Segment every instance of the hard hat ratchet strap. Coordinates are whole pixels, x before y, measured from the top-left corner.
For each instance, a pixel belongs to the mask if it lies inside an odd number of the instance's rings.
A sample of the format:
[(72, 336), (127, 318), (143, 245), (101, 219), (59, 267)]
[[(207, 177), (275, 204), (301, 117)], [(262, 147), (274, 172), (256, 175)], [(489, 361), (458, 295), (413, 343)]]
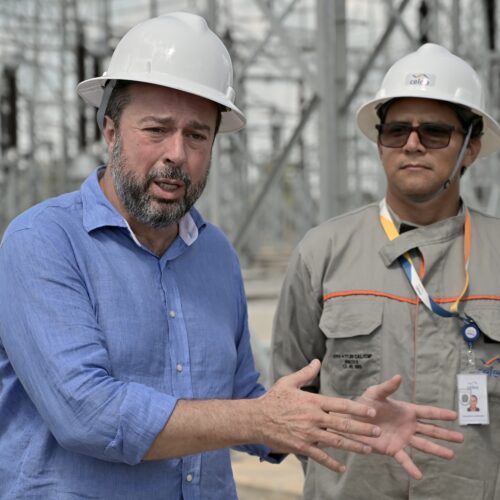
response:
[(104, 118), (111, 94), (118, 80), (109, 80), (105, 83), (103, 95), (96, 116), (97, 123), (102, 133), (104, 122)]

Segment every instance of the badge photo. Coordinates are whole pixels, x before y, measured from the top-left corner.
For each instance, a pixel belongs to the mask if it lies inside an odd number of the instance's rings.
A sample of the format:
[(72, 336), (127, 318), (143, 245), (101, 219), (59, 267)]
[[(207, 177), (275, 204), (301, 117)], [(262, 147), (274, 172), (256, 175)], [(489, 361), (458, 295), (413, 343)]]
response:
[(478, 424), (485, 425), (489, 424), (488, 396), (487, 391), (487, 376), (483, 373), (462, 373), (457, 375), (459, 424), (460, 426)]

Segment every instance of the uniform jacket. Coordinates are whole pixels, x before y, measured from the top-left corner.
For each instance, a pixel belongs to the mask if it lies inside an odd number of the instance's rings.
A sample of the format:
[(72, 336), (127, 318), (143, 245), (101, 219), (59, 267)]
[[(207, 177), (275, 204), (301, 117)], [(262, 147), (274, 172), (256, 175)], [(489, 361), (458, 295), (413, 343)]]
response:
[[(465, 281), (463, 246), (464, 211), (452, 218), (405, 232), (391, 242), (380, 225), (378, 204), (373, 204), (333, 219), (311, 230), (297, 247), (291, 259), (280, 298), (275, 321), (272, 352), (275, 378), (297, 370), (314, 358), (323, 360), (320, 375), (309, 389), (326, 395), (356, 398), (367, 388), (400, 373), (404, 382), (394, 397), (402, 400), (454, 409), (458, 406), (456, 376), (467, 366), (467, 346), (461, 335), (462, 321), (456, 318), (443, 318), (428, 310), (417, 298), (398, 260), (399, 256), (417, 247), (425, 262), (424, 286), (435, 301), (447, 309), (460, 293)], [(452, 445), (457, 455), (451, 462), (419, 452), (412, 451), (412, 458), (425, 475), (422, 481), (411, 480), (393, 459), (381, 455), (363, 456), (332, 449), (332, 456), (346, 462), (347, 472), (339, 476), (311, 461), (306, 464), (305, 499), (379, 500), (396, 499), (427, 500), (500, 500), (500, 220), (471, 209), (472, 237), (469, 269), (470, 283), (459, 309), (473, 318), (484, 333), (474, 346), (477, 367), (488, 375), (490, 424), (459, 427), (457, 422), (446, 425), (465, 434), (464, 444)]]

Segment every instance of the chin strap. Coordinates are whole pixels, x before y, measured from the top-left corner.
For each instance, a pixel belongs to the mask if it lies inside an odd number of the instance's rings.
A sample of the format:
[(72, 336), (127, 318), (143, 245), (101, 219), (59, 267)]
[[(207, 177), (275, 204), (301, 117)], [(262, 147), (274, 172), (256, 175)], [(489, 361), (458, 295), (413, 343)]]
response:
[(468, 130), (465, 137), (458, 156), (453, 169), (450, 175), (443, 185), (435, 192), (429, 196), (419, 201), (424, 202), (429, 201), (433, 199), (449, 187), (454, 179), (461, 168), (463, 159), (467, 148), (470, 142), (470, 139), (472, 132), (474, 124), (474, 120), (469, 126)]

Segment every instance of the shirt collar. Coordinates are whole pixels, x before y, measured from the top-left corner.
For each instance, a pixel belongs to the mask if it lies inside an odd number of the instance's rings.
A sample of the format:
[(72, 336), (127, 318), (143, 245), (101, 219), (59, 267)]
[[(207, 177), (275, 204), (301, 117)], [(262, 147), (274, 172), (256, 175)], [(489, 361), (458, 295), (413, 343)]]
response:
[(83, 220), (83, 224), (86, 231), (90, 232), (96, 229), (108, 226), (127, 228), (127, 224), (125, 220), (104, 194), (99, 183), (99, 179), (104, 172), (106, 165), (101, 165), (94, 170), (81, 186), (80, 191), (82, 200)]
[[(401, 219), (392, 209), (387, 202), (387, 208), (398, 231), (401, 234), (414, 229), (419, 228), (424, 226), (415, 223), (406, 221)], [(460, 206), (458, 211), (455, 217), (460, 216), (465, 216), (465, 205), (461, 199), (460, 201)]]
[(184, 242), (188, 246), (194, 243), (198, 237), (199, 234), (198, 227), (190, 211), (180, 219), (179, 224), (179, 236)]
[[(99, 180), (103, 173), (106, 166), (102, 165), (95, 169), (89, 177), (85, 180), (80, 189), (83, 209), (83, 224), (86, 231), (90, 233), (93, 230), (105, 227), (116, 227), (125, 228), (130, 232), (133, 239), (137, 242), (136, 238), (125, 219), (111, 203), (105, 195), (100, 187)], [(192, 245), (198, 237), (200, 229), (206, 224), (202, 216), (196, 209), (193, 208), (181, 218), (179, 222), (179, 236), (187, 246)]]

